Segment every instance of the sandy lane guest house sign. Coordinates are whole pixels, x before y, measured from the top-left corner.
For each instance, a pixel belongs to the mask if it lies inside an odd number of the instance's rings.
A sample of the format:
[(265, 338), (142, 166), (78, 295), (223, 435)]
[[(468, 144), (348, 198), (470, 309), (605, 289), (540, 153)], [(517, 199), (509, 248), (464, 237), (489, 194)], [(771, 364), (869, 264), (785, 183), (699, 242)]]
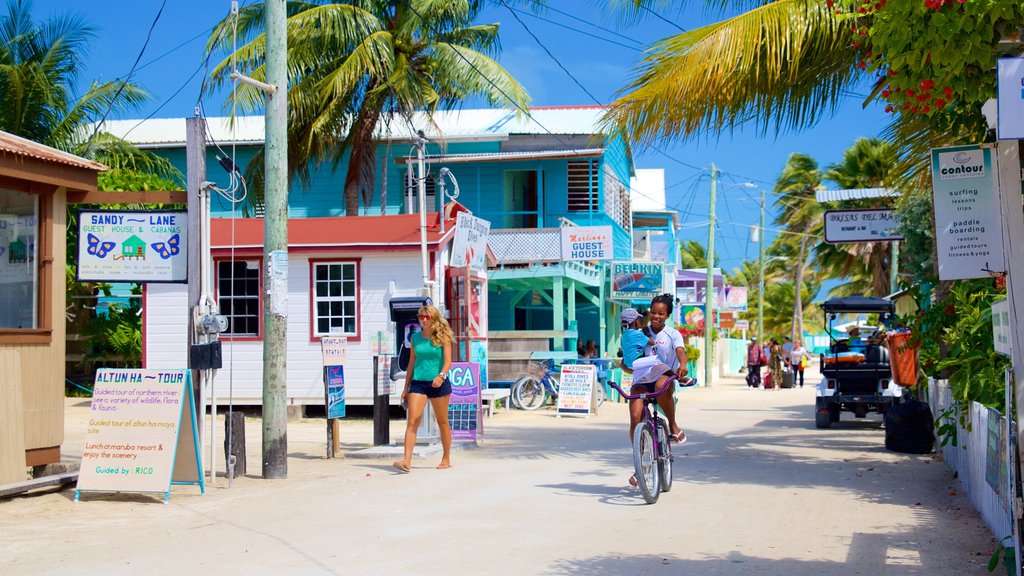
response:
[(987, 277), (991, 274), (1005, 271), (998, 194), (997, 175), (992, 148), (974, 145), (932, 149), (932, 171), (935, 235), (940, 280), (951, 280)]
[(187, 213), (178, 211), (125, 212), (121, 211), (80, 211), (78, 221), (78, 281), (187, 283)]

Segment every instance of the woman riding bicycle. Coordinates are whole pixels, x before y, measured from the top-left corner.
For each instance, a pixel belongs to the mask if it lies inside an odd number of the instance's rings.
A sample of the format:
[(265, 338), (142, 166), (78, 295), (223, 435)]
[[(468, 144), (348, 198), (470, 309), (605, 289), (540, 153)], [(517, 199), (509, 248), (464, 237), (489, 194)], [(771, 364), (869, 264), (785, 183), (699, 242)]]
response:
[[(650, 374), (646, 377), (634, 382), (630, 394), (651, 393), (659, 389), (669, 377), (674, 375), (679, 379), (685, 379), (687, 372), (686, 366), (687, 360), (684, 343), (680, 332), (670, 328), (666, 329), (666, 321), (671, 315), (673, 308), (673, 298), (669, 293), (654, 297), (648, 313), (649, 325), (644, 331), (653, 342), (647, 349), (654, 352), (658, 358), (669, 370), (661, 374)], [(675, 422), (674, 382), (666, 392), (660, 395), (657, 401), (669, 424), (672, 441), (682, 443), (686, 441), (686, 435)], [(630, 400), (630, 439), (632, 439), (634, 431), (643, 416), (643, 400)], [(635, 479), (631, 477), (629, 482), (635, 485)]]

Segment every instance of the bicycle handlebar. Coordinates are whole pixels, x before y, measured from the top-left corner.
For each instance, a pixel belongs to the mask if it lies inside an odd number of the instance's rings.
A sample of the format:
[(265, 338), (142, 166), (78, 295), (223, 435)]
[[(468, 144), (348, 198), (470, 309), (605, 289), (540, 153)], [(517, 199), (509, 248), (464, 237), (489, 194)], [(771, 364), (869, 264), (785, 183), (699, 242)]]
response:
[(609, 380), (609, 384), (618, 391), (621, 397), (630, 400), (640, 399), (645, 400), (649, 398), (653, 398), (659, 396), (667, 390), (672, 383), (678, 380), (677, 376), (673, 375), (667, 379), (660, 389), (654, 392), (646, 392), (634, 395), (626, 393), (618, 384)]

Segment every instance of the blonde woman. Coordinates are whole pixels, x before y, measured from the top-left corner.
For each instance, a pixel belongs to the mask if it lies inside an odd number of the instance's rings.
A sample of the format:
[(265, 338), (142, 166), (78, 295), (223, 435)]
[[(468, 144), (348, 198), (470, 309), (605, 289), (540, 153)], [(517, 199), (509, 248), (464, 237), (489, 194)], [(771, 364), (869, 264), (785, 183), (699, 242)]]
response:
[(393, 462), (393, 466), (401, 473), (408, 473), (411, 469), (412, 456), (416, 440), (416, 431), (420, 424), (427, 401), (431, 403), (438, 425), (443, 451), (442, 458), (437, 469), (451, 468), (450, 453), (452, 434), (448, 419), (448, 406), (452, 390), (447, 375), (451, 365), (453, 333), (449, 325), (437, 308), (429, 305), (419, 309), (418, 317), (422, 330), (411, 337), (410, 359), (406, 373), (405, 386), (401, 396), (402, 402), (407, 411), (407, 427), (404, 440), (404, 459)]

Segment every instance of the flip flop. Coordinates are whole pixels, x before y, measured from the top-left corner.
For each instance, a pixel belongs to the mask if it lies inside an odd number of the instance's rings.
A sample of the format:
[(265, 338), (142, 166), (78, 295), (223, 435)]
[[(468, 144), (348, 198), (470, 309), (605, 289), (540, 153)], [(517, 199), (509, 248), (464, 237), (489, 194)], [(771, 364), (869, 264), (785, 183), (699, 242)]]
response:
[(638, 487), (638, 483), (635, 477), (635, 475), (631, 475), (628, 480), (629, 485), (633, 487)]
[(410, 472), (410, 468), (400, 461), (394, 461), (392, 465), (398, 472), (402, 474), (406, 474)]
[(670, 436), (670, 441), (680, 444), (685, 444), (688, 439), (686, 435), (682, 430), (677, 434)]

